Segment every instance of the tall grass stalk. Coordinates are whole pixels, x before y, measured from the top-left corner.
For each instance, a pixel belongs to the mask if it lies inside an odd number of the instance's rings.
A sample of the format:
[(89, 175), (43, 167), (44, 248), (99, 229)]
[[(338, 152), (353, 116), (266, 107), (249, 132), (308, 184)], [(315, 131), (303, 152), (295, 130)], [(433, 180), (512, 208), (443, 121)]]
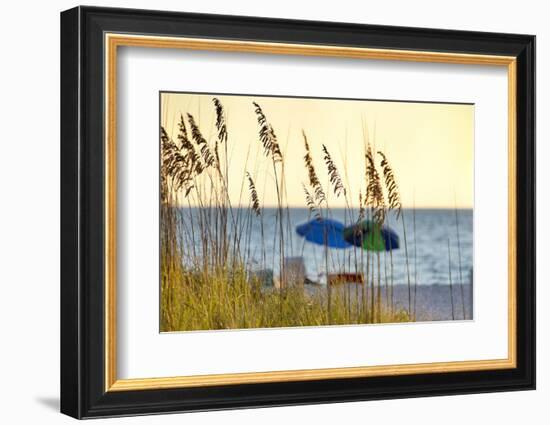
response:
[(452, 274), (451, 269), (452, 271), (451, 262), (451, 254), (450, 243), (450, 239), (448, 239), (448, 252), (449, 272), (449, 282), (450, 298), (451, 306), (452, 320), (455, 320), (454, 302), (453, 295), (453, 291)]
[(463, 290), (464, 282), (462, 276), (462, 266), (461, 245), (460, 240), (459, 227), (458, 210), (456, 204), (456, 195), (455, 198), (455, 217), (456, 233), (458, 250), (459, 272), (459, 280), (461, 295), (462, 307), (463, 319), (466, 319), (466, 314), (464, 294), (464, 288)]
[(410, 270), (409, 261), (408, 248), (406, 232), (405, 215), (404, 210), (401, 215), (401, 219), (403, 230), (403, 234), (405, 254), (406, 264), (407, 277), (408, 297), (408, 312), (411, 316), (411, 287)]
[[(412, 318), (411, 303), (411, 285), (409, 261), (405, 215), (402, 207), (401, 198), (398, 185), (392, 168), (385, 154), (379, 151), (378, 154), (382, 157), (380, 164), (382, 168), (383, 172), (386, 189), (388, 196), (388, 209), (394, 211), (397, 219), (401, 218), (403, 229), (403, 238), (405, 253), (407, 278), (408, 298), (408, 312), (409, 318)], [(393, 309), (393, 263), (392, 250), (390, 250), (391, 271), (392, 289), (392, 311)]]

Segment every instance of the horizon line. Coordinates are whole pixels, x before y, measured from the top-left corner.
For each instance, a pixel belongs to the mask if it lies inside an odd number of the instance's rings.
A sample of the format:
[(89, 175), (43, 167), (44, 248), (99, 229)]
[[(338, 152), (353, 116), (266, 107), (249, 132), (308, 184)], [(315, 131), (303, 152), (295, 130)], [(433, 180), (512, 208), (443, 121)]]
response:
[[(402, 209), (409, 210), (455, 210), (453, 209), (462, 210), (473, 210), (475, 206), (402, 206)], [(339, 210), (348, 209), (353, 210), (360, 208), (357, 206), (352, 207), (340, 206), (329, 206), (328, 209), (331, 210)], [(194, 205), (170, 204), (173, 206), (184, 208), (201, 208), (201, 205)], [(303, 209), (308, 209), (308, 207), (303, 205), (287, 205), (282, 207), (284, 209), (288, 208)], [(280, 207), (276, 204), (261, 206), (261, 209), (276, 209)], [(230, 209), (231, 208), (251, 208), (250, 205), (231, 205)], [(215, 206), (202, 207), (205, 208), (215, 208)], [(326, 207), (322, 208), (326, 210)]]

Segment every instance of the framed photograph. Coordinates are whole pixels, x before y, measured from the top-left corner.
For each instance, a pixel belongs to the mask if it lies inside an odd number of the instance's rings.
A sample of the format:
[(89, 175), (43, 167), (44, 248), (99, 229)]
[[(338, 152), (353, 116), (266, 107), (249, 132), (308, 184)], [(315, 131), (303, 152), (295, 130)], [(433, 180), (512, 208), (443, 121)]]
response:
[(535, 389), (535, 36), (86, 7), (78, 7), (61, 13), (61, 250), (61, 412), (80, 418)]

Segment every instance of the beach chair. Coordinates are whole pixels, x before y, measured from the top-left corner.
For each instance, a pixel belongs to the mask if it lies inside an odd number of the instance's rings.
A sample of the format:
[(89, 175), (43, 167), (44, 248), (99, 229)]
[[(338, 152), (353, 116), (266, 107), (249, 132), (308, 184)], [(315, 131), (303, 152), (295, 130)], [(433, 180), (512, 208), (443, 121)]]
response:
[(330, 285), (345, 284), (349, 283), (364, 284), (364, 277), (362, 273), (342, 272), (344, 273), (338, 273), (328, 274), (328, 282)]

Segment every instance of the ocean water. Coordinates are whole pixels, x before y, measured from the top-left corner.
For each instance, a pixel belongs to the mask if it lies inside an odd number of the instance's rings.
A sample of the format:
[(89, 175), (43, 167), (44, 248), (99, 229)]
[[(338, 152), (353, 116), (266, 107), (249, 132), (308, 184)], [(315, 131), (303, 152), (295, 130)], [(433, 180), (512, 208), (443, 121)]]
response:
[[(454, 209), (403, 209), (406, 234), (407, 251), (405, 247), (405, 235), (401, 218), (397, 221), (393, 213), (388, 215), (386, 224), (399, 235), (400, 247), (392, 252), (380, 252), (381, 274), (390, 278), (393, 269), (393, 280), (395, 284), (406, 284), (409, 280), (420, 285), (447, 285), (449, 281), (449, 265), (452, 284), (470, 284), (473, 259), (473, 209), (458, 209), (456, 218)], [(331, 249), (305, 241), (295, 230), (298, 225), (307, 222), (311, 217), (309, 210), (302, 208), (290, 208), (284, 210), (283, 226), (284, 230), (284, 257), (302, 257), (307, 278), (321, 284), (326, 283), (326, 273), (354, 272), (366, 269), (368, 253), (359, 248)], [(234, 235), (240, 235), (238, 249), (251, 272), (269, 271), (278, 277), (280, 266), (280, 235), (276, 209), (263, 208), (261, 218), (254, 216), (248, 209), (236, 208), (228, 212), (228, 232), (230, 240), (235, 240)], [(201, 250), (201, 243), (197, 237), (199, 210), (195, 208), (179, 208), (183, 240), (189, 254), (188, 261)], [(331, 208), (329, 217), (348, 225), (355, 222), (358, 212)], [(211, 225), (209, 229), (210, 235), (216, 235), (220, 230)], [(371, 262), (377, 262), (377, 255), (370, 253)], [(195, 229), (193, 238), (191, 229)], [(450, 243), (450, 260), (448, 249)]]

